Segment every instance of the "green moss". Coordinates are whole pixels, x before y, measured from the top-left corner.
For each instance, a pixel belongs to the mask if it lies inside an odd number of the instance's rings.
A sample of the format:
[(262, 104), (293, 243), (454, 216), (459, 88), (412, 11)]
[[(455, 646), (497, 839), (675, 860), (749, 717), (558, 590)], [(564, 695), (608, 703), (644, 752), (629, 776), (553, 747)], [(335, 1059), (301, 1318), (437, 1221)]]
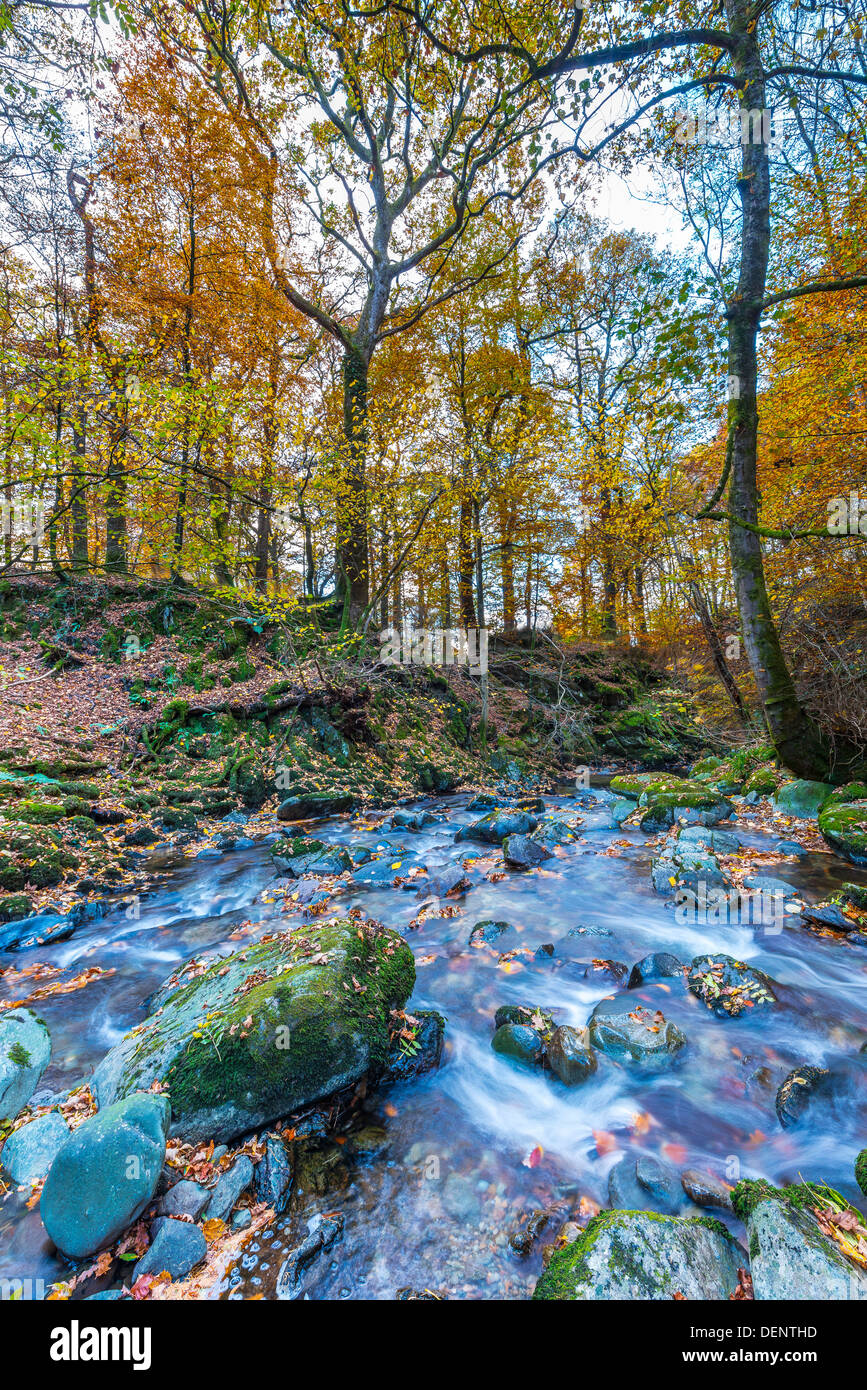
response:
[[(746, 1224), (757, 1206), (766, 1201), (784, 1202), (794, 1209), (803, 1212), (811, 1212), (820, 1203), (821, 1197), (817, 1190), (804, 1183), (777, 1188), (765, 1180), (742, 1179), (732, 1191), (732, 1203), (735, 1214)], [(822, 1187), (845, 1207), (851, 1206), (845, 1199), (833, 1189)]]
[(16, 894), (0, 898), (0, 922), (14, 921), (31, 915), (33, 908), (30, 898), (23, 894)]
[(864, 1149), (857, 1155), (855, 1163), (855, 1176), (859, 1187), (864, 1194), (867, 1195), (867, 1149)]
[[(576, 1286), (593, 1280), (587, 1258), (603, 1232), (612, 1231), (609, 1269), (618, 1278), (646, 1281), (647, 1268), (634, 1259), (632, 1244), (622, 1227), (623, 1217), (637, 1217), (644, 1221), (668, 1224), (676, 1220), (692, 1226), (702, 1226), (731, 1242), (733, 1238), (724, 1223), (712, 1217), (676, 1218), (653, 1212), (625, 1210), (610, 1210), (599, 1213), (568, 1247), (555, 1252), (537, 1284), (533, 1297), (542, 1300), (574, 1300)], [(670, 1275), (661, 1267), (656, 1273), (658, 1288), (663, 1291), (670, 1286)]]
[(64, 806), (51, 803), (32, 800), (22, 800), (15, 806), (15, 818), (36, 825), (46, 825), (55, 824), (65, 818), (66, 812)]
[(867, 862), (867, 799), (852, 802), (825, 804), (820, 811), (818, 821), (819, 829), (832, 845), (840, 849), (856, 862)]
[(22, 1068), (31, 1066), (31, 1058), (30, 1054), (24, 1046), (19, 1042), (15, 1042), (9, 1049), (7, 1055), (10, 1061), (14, 1064)]
[[(175, 1057), (166, 1076), (175, 1115), (230, 1103), (258, 1110), (271, 1108), (277, 1115), (289, 1094), (321, 1092), (323, 1071), (336, 1076), (353, 1068), (362, 1050), (374, 1075), (386, 1067), (389, 1049), (389, 1013), (408, 999), (416, 980), (412, 955), (399, 937), (345, 919), (307, 930), (300, 936), (262, 942), (243, 951), (243, 972), (235, 968), (241, 955), (216, 962), (204, 975), (190, 982), (168, 1000), (149, 1034), (143, 1035), (124, 1083), (127, 1090), (150, 1077), (154, 1056), (179, 1027), (188, 1040), (185, 1050)], [(189, 1033), (191, 1011), (210, 996), (214, 1007)]]
[(775, 794), (781, 777), (775, 767), (766, 765), (757, 769), (749, 775), (743, 787), (744, 793), (748, 794), (754, 792), (762, 796)]

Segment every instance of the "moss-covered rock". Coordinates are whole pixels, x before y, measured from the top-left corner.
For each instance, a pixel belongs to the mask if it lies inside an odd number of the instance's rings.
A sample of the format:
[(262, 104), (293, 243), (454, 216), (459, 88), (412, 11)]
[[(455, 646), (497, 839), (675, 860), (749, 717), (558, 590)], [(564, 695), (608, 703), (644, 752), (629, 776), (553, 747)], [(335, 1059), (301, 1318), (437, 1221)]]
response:
[(831, 846), (852, 863), (859, 865), (867, 865), (867, 798), (853, 802), (825, 804), (820, 812), (818, 822), (821, 833)]
[(352, 1084), (367, 1075), (375, 1079), (388, 1065), (390, 1011), (404, 1005), (414, 985), (413, 955), (400, 936), (373, 923), (342, 919), (271, 938), (214, 963), (202, 975), (156, 996), (157, 1011), (142, 1025), (125, 1036), (97, 1068), (92, 1085), (101, 1106), (159, 1080), (167, 1086), (173, 1113), (173, 1132), (188, 1140), (228, 1140)]
[(689, 1300), (728, 1300), (738, 1286), (738, 1266), (744, 1260), (732, 1236), (721, 1222), (712, 1218), (683, 1218), (642, 1211), (616, 1211), (601, 1212), (566, 1248), (556, 1251), (536, 1286), (533, 1299), (579, 1301), (618, 1300), (672, 1300), (677, 1294)]
[(742, 786), (745, 794), (755, 793), (761, 797), (775, 795), (781, 776), (775, 766), (767, 764), (753, 771)]
[(781, 785), (774, 798), (774, 808), (785, 815), (801, 819), (816, 819), (825, 803), (832, 794), (834, 789), (831, 784), (801, 779), (797, 779)]
[(765, 1181), (742, 1180), (731, 1193), (734, 1210), (747, 1227), (754, 1294), (757, 1300), (845, 1300), (867, 1298), (867, 1273), (849, 1260), (839, 1245), (821, 1230), (815, 1214), (818, 1209), (832, 1216), (850, 1210), (857, 1220), (858, 1214), (840, 1194), (822, 1185), (803, 1183), (779, 1190)]

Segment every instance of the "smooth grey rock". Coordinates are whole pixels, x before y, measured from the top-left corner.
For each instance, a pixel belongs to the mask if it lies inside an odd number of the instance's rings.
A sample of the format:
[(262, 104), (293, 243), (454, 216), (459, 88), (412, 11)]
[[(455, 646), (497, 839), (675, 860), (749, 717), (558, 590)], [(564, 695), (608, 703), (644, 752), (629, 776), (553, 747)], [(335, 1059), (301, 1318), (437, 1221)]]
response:
[(461, 828), (456, 837), (457, 841), (474, 840), (500, 845), (506, 837), (513, 835), (522, 836), (529, 835), (539, 824), (539, 817), (520, 810), (513, 811), (494, 811), (467, 826)]
[(14, 1183), (21, 1185), (35, 1182), (46, 1176), (59, 1150), (69, 1137), (70, 1130), (62, 1115), (56, 1111), (52, 1111), (29, 1122), (11, 1134), (0, 1152), (0, 1163)]
[(54, 1160), (41, 1195), (40, 1212), (47, 1233), (61, 1251), (72, 1258), (81, 1258), (110, 1244), (142, 1213), (153, 1195), (162, 1170), (170, 1112), (168, 1098), (151, 1093), (134, 1093), (84, 1121), (67, 1139)]
[(709, 1227), (704, 1220), (630, 1211), (612, 1211), (596, 1216), (572, 1244), (556, 1252), (536, 1286), (533, 1299), (638, 1301), (642, 1300), (671, 1301), (677, 1293), (689, 1300), (728, 1300), (738, 1285), (738, 1267), (745, 1259), (732, 1237), (721, 1227)]
[(133, 1271), (133, 1283), (145, 1273), (158, 1274), (164, 1270), (175, 1280), (183, 1279), (207, 1254), (207, 1244), (203, 1233), (199, 1227), (191, 1222), (166, 1218), (157, 1223), (156, 1233), (148, 1249), (136, 1264)]
[(771, 801), (776, 811), (795, 818), (815, 820), (824, 803), (835, 789), (832, 785), (820, 782), (799, 779), (781, 786)]
[(650, 1155), (627, 1155), (610, 1170), (608, 1184), (609, 1201), (612, 1208), (648, 1210), (667, 1215), (677, 1214), (684, 1206), (684, 1195), (677, 1172), (670, 1166)]
[(231, 1166), (221, 1172), (204, 1213), (205, 1219), (225, 1220), (242, 1194), (253, 1181), (254, 1167), (248, 1156), (242, 1154)]
[(51, 1050), (50, 1036), (46, 1025), (31, 1009), (15, 1007), (0, 1014), (0, 1119), (14, 1119), (30, 1100), (49, 1061)]
[(211, 1198), (211, 1189), (195, 1181), (184, 1179), (173, 1185), (160, 1199), (157, 1205), (159, 1215), (169, 1217), (189, 1216), (194, 1222), (199, 1219)]

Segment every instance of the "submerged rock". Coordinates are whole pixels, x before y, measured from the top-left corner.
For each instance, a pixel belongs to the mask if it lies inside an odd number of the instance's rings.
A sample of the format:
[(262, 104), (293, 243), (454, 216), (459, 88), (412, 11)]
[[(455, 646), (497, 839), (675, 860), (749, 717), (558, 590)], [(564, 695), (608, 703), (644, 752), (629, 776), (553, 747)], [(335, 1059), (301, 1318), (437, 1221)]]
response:
[(397, 829), (405, 829), (413, 831), (417, 831), (437, 822), (438, 818), (425, 811), (412, 812), (404, 810), (397, 810), (392, 817), (392, 825)]
[(671, 1300), (678, 1294), (689, 1300), (728, 1300), (738, 1286), (738, 1268), (744, 1257), (723, 1224), (710, 1218), (687, 1218), (632, 1211), (609, 1211), (596, 1216), (568, 1247), (555, 1252), (537, 1284), (533, 1299), (591, 1301)]
[(187, 1141), (227, 1141), (368, 1076), (375, 1081), (389, 1061), (389, 1014), (406, 1002), (416, 979), (412, 953), (399, 935), (374, 923), (342, 919), (267, 939), (219, 960), (175, 993), (146, 1022), (126, 1035), (98, 1066), (91, 1084), (101, 1106), (159, 1080), (167, 1086), (172, 1108), (172, 1132)]
[(298, 1295), (304, 1271), (316, 1257), (334, 1243), (343, 1230), (344, 1218), (341, 1213), (317, 1214), (308, 1222), (308, 1237), (292, 1250), (281, 1265), (276, 1286), (276, 1296), (278, 1300), (292, 1299)]
[(636, 1157), (626, 1156), (610, 1170), (608, 1183), (609, 1203), (613, 1209), (643, 1209), (670, 1215), (677, 1214), (684, 1205), (684, 1194), (676, 1169), (649, 1154)]
[(40, 1213), (46, 1231), (58, 1249), (71, 1258), (81, 1258), (111, 1244), (143, 1211), (155, 1192), (164, 1161), (170, 1108), (166, 1097), (140, 1091), (106, 1107), (82, 1123), (68, 1138), (54, 1159), (40, 1198)]
[(634, 998), (627, 994), (601, 1000), (595, 1008), (589, 1022), (589, 1038), (593, 1047), (619, 1061), (628, 1061), (646, 1067), (654, 1067), (667, 1064), (686, 1043), (686, 1037), (674, 1023), (666, 1020), (660, 1011), (653, 1011), (637, 1004)]
[(808, 1108), (811, 1100), (815, 1095), (828, 1090), (828, 1085), (831, 1074), (828, 1069), (804, 1064), (792, 1070), (787, 1076), (778, 1089), (775, 1102), (776, 1113), (782, 1127), (787, 1128), (797, 1124)]
[(45, 1024), (31, 1009), (14, 1007), (0, 1014), (0, 1119), (14, 1119), (31, 1098), (48, 1063), (51, 1051), (50, 1035)]
[(733, 1192), (734, 1210), (747, 1226), (754, 1296), (756, 1300), (846, 1300), (867, 1298), (867, 1272), (850, 1261), (833, 1238), (821, 1230), (813, 1209), (822, 1206), (821, 1191), (803, 1186), (779, 1190), (766, 1183), (743, 1179)]
[(290, 797), (281, 803), (277, 811), (277, 818), (282, 821), (298, 821), (329, 816), (348, 810), (353, 805), (353, 798), (349, 795), (310, 794)]
[(512, 929), (509, 922), (486, 919), (476, 923), (469, 936), (469, 945), (490, 944)]

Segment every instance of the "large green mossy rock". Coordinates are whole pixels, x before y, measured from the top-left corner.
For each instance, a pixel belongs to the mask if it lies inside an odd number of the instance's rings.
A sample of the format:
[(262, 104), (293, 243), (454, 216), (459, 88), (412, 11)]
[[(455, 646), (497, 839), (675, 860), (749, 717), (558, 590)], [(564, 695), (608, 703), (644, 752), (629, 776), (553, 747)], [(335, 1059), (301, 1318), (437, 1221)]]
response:
[(773, 799), (774, 809), (783, 814), (801, 819), (816, 819), (824, 804), (835, 790), (832, 785), (822, 782), (799, 779), (784, 784), (777, 791)]
[(112, 1243), (142, 1212), (154, 1194), (163, 1167), (170, 1110), (166, 1097), (149, 1094), (135, 1094), (100, 1111), (85, 1122), (67, 1139), (54, 1158), (40, 1198), (40, 1213), (45, 1229), (59, 1250), (71, 1258), (80, 1259)]
[(675, 782), (680, 779), (668, 777), (664, 774), (659, 772), (649, 772), (645, 773), (637, 773), (619, 774), (611, 779), (609, 785), (611, 790), (620, 796), (637, 801), (642, 794), (646, 791), (667, 782)]
[(844, 857), (856, 865), (867, 865), (867, 798), (846, 803), (827, 803), (820, 812), (818, 822), (820, 831), (829, 844)]
[(746, 1261), (724, 1224), (710, 1218), (681, 1218), (640, 1211), (607, 1211), (594, 1218), (571, 1244), (556, 1252), (535, 1287), (535, 1300), (597, 1301), (671, 1300), (678, 1294), (689, 1300), (728, 1300), (738, 1285), (738, 1266)]
[(172, 1132), (187, 1141), (227, 1141), (369, 1076), (374, 1080), (388, 1063), (390, 1010), (404, 1006), (416, 980), (412, 953), (399, 934), (370, 923), (341, 918), (268, 939), (219, 960), (187, 984), (155, 998), (160, 1006), (144, 1023), (126, 1035), (98, 1066), (91, 1085), (101, 1106), (159, 1080), (166, 1085), (172, 1102)]
[[(833, 1239), (823, 1233), (814, 1214), (814, 1208), (823, 1206), (822, 1189), (799, 1185), (780, 1190), (764, 1182), (743, 1180), (733, 1189), (732, 1200), (735, 1211), (747, 1227), (754, 1294), (756, 1300), (862, 1300), (867, 1298), (867, 1272), (851, 1262)], [(845, 1207), (845, 1202), (835, 1193), (836, 1202)]]
[(690, 825), (711, 826), (730, 817), (734, 809), (733, 803), (710, 787), (697, 782), (689, 782), (671, 778), (656, 783), (645, 790), (639, 798), (639, 806), (645, 808), (640, 823), (642, 829), (652, 833), (679, 823)]

